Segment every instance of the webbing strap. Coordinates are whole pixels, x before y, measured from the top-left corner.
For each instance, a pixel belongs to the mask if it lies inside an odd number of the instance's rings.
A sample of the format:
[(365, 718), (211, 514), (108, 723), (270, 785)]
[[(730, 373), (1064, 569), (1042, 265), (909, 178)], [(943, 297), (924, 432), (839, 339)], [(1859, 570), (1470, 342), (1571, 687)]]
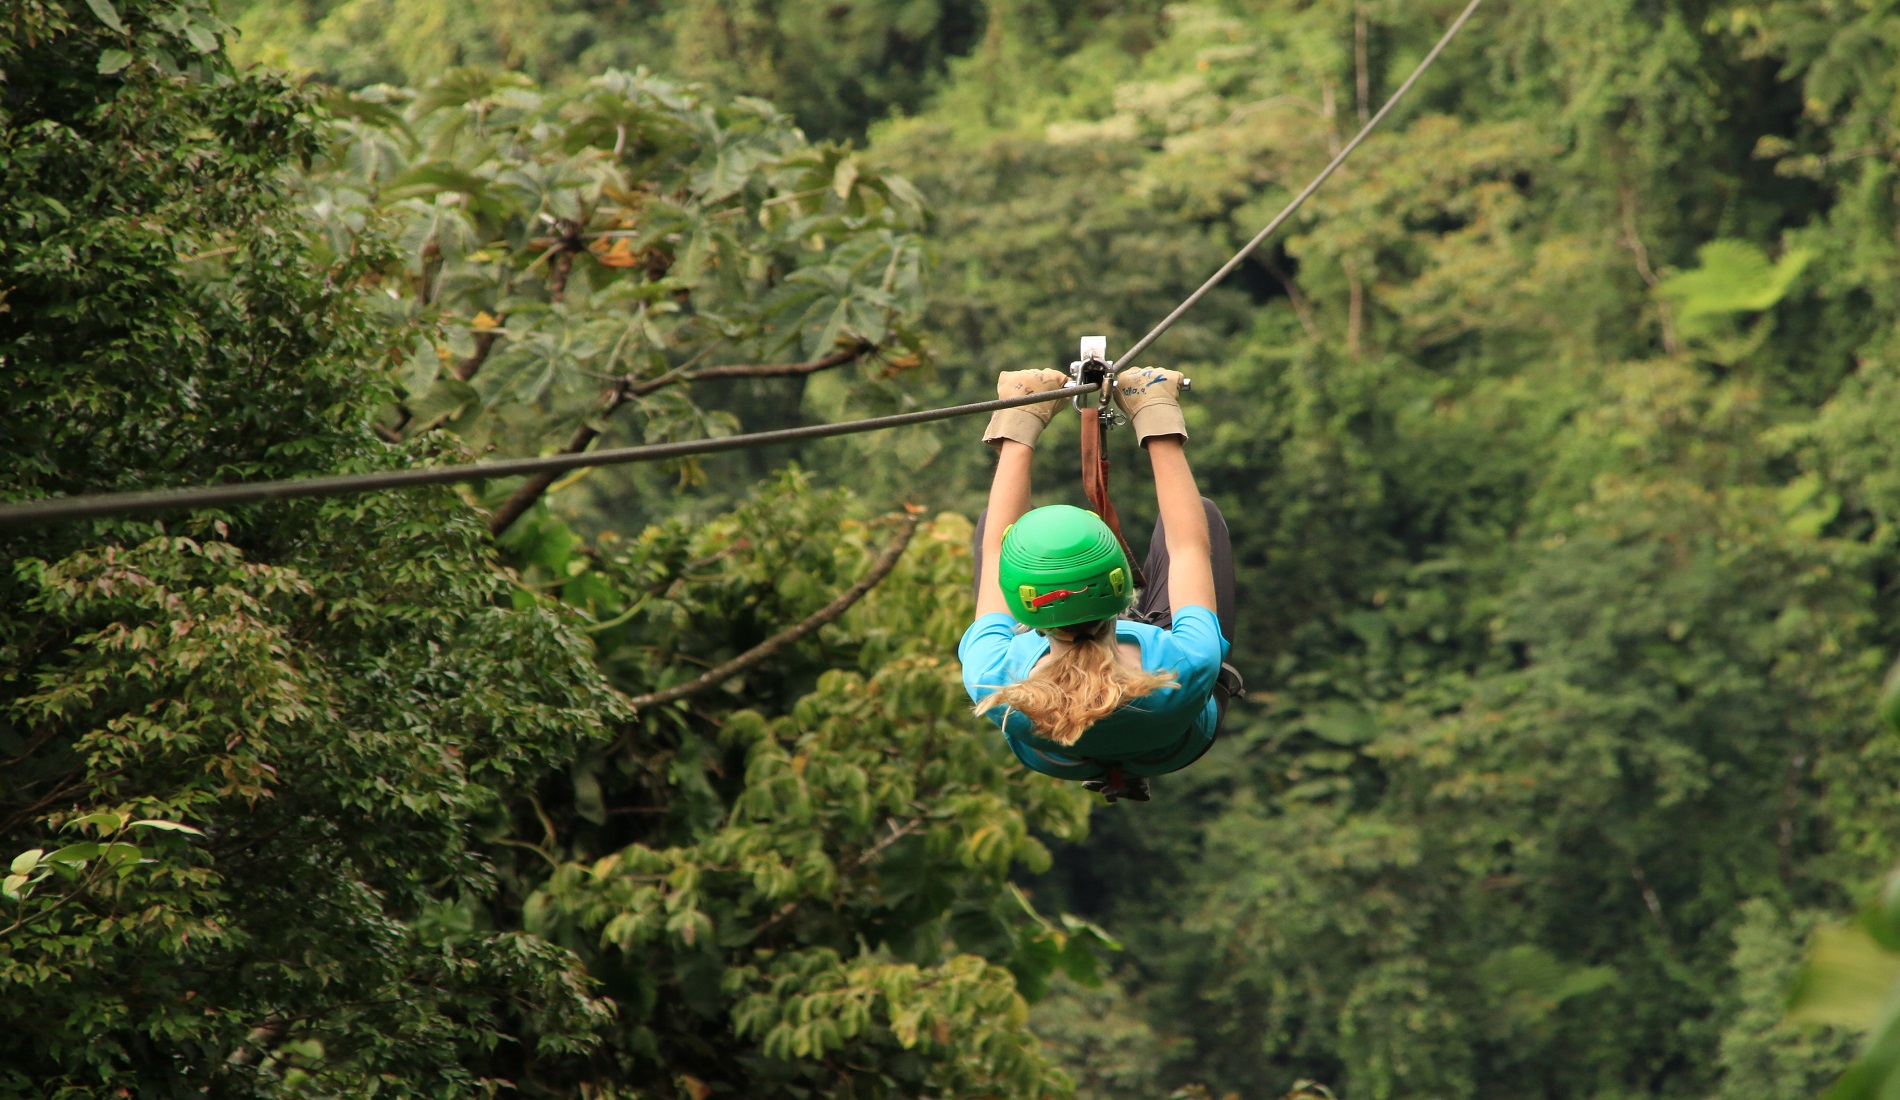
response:
[(1103, 434), (1099, 407), (1081, 408), (1081, 460), (1083, 488), (1091, 507), (1106, 523), (1121, 545), (1128, 561), (1135, 587), (1143, 587), (1147, 583), (1138, 560), (1123, 534), (1117, 513), (1109, 496), (1108, 482), (1109, 464), (1102, 443)]

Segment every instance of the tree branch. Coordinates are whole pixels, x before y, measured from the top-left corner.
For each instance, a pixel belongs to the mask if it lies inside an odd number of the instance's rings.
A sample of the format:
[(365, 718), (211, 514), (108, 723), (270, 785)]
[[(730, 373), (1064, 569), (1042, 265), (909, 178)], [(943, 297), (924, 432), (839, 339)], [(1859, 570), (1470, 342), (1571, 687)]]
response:
[(568, 218), (553, 219), (552, 226), (560, 235), (548, 253), (544, 254), (542, 259), (552, 258), (549, 275), (548, 286), (551, 301), (558, 304), (563, 301), (575, 254), (586, 251), (586, 246), (581, 234), (581, 225)]
[(1270, 256), (1263, 258), (1257, 257), (1258, 261), (1285, 289), (1291, 306), (1308, 337), (1317, 340), (1322, 336), (1314, 317), (1311, 308), (1304, 295), (1293, 281)]
[(425, 306), (431, 304), (434, 299), (436, 277), (440, 270), (441, 248), (438, 239), (432, 238), (426, 242), (421, 251), (416, 286), (418, 301)]
[(907, 505), (902, 527), (876, 560), (866, 575), (826, 606), (794, 626), (784, 630), (744, 653), (683, 684), (633, 698), (628, 702), (635, 708), (655, 706), (675, 701), (713, 688), (754, 667), (841, 616), (883, 580), (894, 568), (909, 544), (921, 520), (922, 508)]
[[(535, 503), (557, 479), (558, 473), (548, 472), (531, 476), (499, 506), (488, 522), (491, 536), (498, 537)], [(559, 454), (576, 454), (585, 451), (602, 432), (584, 421)], [(610, 415), (625, 399), (621, 387), (610, 390), (600, 417)]]
[(505, 316), (497, 316), (496, 327), (477, 332), (473, 338), (473, 348), (470, 355), (456, 364), (452, 371), (459, 381), (467, 382), (478, 372), (491, 352), (501, 333), (501, 326), (505, 321)]
[(686, 372), (671, 372), (653, 379), (636, 382), (629, 380), (626, 386), (631, 397), (643, 397), (668, 386), (719, 378), (804, 376), (851, 363), (876, 350), (880, 346), (869, 341), (860, 340), (829, 355), (804, 363), (751, 364), (714, 366)]
[[(688, 371), (678, 370), (642, 382), (625, 377), (603, 395), (601, 409), (594, 419), (603, 420), (628, 401), (644, 397), (664, 387), (710, 378), (798, 376), (811, 374), (855, 361), (877, 349), (879, 345), (861, 340), (820, 359), (802, 363), (719, 366)], [(533, 506), (558, 477), (555, 473), (532, 475), (495, 511), (489, 522), (490, 535), (498, 537)], [(601, 430), (583, 422), (559, 454), (583, 453), (601, 435)]]
[[(470, 355), (457, 363), (452, 369), (453, 375), (462, 382), (468, 382), (482, 367), (502, 332), (500, 327), (506, 321), (505, 315), (496, 317), (495, 328), (477, 331), (473, 339), (474, 346)], [(387, 442), (400, 445), (404, 440), (403, 433), (412, 421), (413, 417), (407, 406), (399, 403), (397, 407), (398, 419), (393, 428), (379, 424), (371, 425), (376, 433)]]
[(1794, 875), (1794, 819), (1799, 806), (1801, 782), (1807, 762), (1807, 752), (1798, 750), (1790, 759), (1783, 791), (1777, 838), (1779, 876), (1784, 886), (1792, 887)]
[(1362, 125), (1370, 119), (1370, 71), (1368, 59), (1368, 24), (1366, 4), (1362, 2), (1355, 5), (1355, 57), (1357, 112)]
[(1346, 353), (1348, 357), (1357, 358), (1360, 353), (1361, 336), (1364, 322), (1365, 286), (1354, 271), (1348, 268), (1349, 286), (1348, 319), (1346, 338)]
[(1665, 915), (1658, 897), (1650, 885), (1642, 865), (1632, 858), (1631, 863), (1631, 876), (1638, 886), (1642, 900), (1655, 922), (1667, 953), (1672, 959), (1677, 956), (1671, 926)]
[[(1635, 194), (1631, 187), (1623, 185), (1618, 193), (1622, 224), (1622, 244), (1632, 255), (1638, 273), (1651, 289), (1662, 281), (1651, 265), (1646, 247), (1640, 236)], [(1681, 348), (1672, 313), (1666, 300), (1656, 296), (1654, 300), (1657, 308), (1665, 351), (1671, 355), (1680, 354)]]

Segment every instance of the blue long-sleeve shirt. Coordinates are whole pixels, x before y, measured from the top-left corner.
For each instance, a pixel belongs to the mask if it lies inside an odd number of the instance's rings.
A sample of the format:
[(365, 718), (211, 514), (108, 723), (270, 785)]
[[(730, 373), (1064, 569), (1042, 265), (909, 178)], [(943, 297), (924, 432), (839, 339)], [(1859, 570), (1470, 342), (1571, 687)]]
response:
[[(1118, 763), (1131, 776), (1154, 776), (1181, 769), (1199, 757), (1213, 740), (1218, 713), (1212, 691), (1229, 647), (1213, 611), (1192, 605), (1175, 611), (1171, 630), (1129, 621), (1117, 622), (1117, 640), (1140, 646), (1143, 668), (1151, 672), (1173, 671), (1176, 682), (1126, 705), (1092, 725), (1074, 745), (1064, 746), (1037, 736), (1030, 720), (1021, 713), (998, 708), (988, 715), (1003, 732), (1012, 751), (1027, 767), (1059, 778), (1088, 779), (1103, 775), (1108, 763)], [(1033, 632), (1017, 633), (1015, 621), (1007, 614), (995, 613), (979, 617), (966, 631), (959, 646), (965, 687), (974, 703), (1026, 676), (1049, 650), (1049, 639)]]

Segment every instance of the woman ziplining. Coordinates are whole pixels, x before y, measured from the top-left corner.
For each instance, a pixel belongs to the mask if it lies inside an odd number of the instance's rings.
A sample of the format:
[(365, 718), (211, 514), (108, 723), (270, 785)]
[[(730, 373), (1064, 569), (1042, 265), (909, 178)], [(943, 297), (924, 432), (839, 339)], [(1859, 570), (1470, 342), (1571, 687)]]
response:
[[(1137, 593), (1134, 573), (1117, 533), (1098, 515), (1066, 505), (1032, 508), (1030, 471), (1039, 435), (1062, 405), (1056, 401), (995, 412), (982, 438), (999, 452), (988, 503), (975, 532), (976, 617), (958, 645), (964, 681), (978, 712), (996, 722), (1019, 760), (1035, 771), (1084, 784), (1114, 800), (1148, 800), (1148, 777), (1185, 769), (1210, 748), (1229, 703), (1243, 692), (1239, 675), (1225, 661), (1235, 629), (1234, 568), (1227, 527), (1216, 505), (1200, 496), (1185, 454), (1186, 428), (1178, 400), (1182, 377), (1175, 371), (1136, 367), (1117, 376), (1113, 392), (1151, 463), (1159, 512), (1143, 570), (1147, 586)], [(1002, 372), (998, 397), (1056, 391), (1071, 378), (1052, 369)]]
[[(1185, 768), (1210, 748), (1229, 701), (1243, 692), (1239, 676), (1224, 660), (1234, 630), (1233, 565), (1226, 527), (1217, 509), (1198, 495), (1182, 446), (1187, 436), (1178, 403), (1181, 375), (1142, 367), (1121, 374), (1114, 398), (1134, 423), (1154, 470), (1159, 513), (1139, 602), (1118, 529), (1079, 509), (1029, 509), (1029, 469), (1037, 438), (1059, 407), (1053, 402), (997, 412), (983, 438), (1000, 449), (988, 507), (976, 531), (976, 619), (958, 646), (966, 685), (977, 708), (1002, 729), (1012, 750), (1029, 768), (1120, 798), (1147, 800), (1147, 777)], [(1404, 82), (1312, 181), (1226, 263), (1120, 357), (1122, 363), (1141, 354), (1294, 214), (1379, 126), (1469, 21), (1483, 0), (1470, 0)], [(1071, 380), (1055, 370), (1030, 370), (999, 375), (998, 397), (1047, 392)], [(1112, 518), (1099, 472), (1084, 470), (1094, 477), (1091, 500)]]
[[(848, 422), (693, 441), (464, 465), (215, 485), (83, 495), (0, 504), (0, 530), (81, 519), (156, 514), (173, 510), (233, 506), (270, 500), (331, 496), (386, 489), (541, 474), (625, 463), (651, 461), (848, 434), (945, 419), (980, 412), (996, 403), (980, 403)], [(1123, 354), (1122, 361), (1137, 357), (1234, 270), (1298, 210), (1336, 172), (1414, 86), (1474, 14), (1482, 0), (1471, 0), (1391, 97), (1303, 190), (1216, 272)], [(1009, 395), (1015, 401), (1044, 390), (1022, 390)], [(1054, 405), (1039, 420), (1046, 425)], [(1057, 374), (1053, 372), (1013, 372), (1017, 374)]]

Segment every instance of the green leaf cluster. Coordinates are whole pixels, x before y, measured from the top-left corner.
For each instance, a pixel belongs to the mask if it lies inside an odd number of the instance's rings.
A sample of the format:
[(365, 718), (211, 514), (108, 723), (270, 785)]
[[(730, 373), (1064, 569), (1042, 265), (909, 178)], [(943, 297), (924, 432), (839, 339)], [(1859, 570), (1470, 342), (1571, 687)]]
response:
[[(681, 700), (653, 696), (699, 677), (814, 613), (866, 570), (893, 528), (824, 486), (872, 499), (979, 507), (987, 454), (923, 430), (802, 448), (814, 474), (758, 483), (779, 455), (710, 462), (664, 488), (651, 477), (589, 479), (592, 495), (536, 508), (504, 538), (500, 581), (466, 516), (445, 497), (285, 508), (283, 525), (107, 530), (118, 543), (20, 546), (19, 689), (102, 774), (223, 743), (226, 773), (157, 772), (166, 800), (73, 808), (195, 824), (190, 835), (114, 841), (138, 846), (126, 877), (92, 854), (41, 872), (66, 817), (46, 812), (7, 834), (14, 852), (37, 850), (13, 918), (73, 914), (99, 897), (207, 891), (181, 913), (231, 906), (214, 809), (281, 801), (305, 731), (402, 729), (453, 754), (372, 738), (361, 750), (403, 781), (344, 796), (301, 794), (309, 821), (364, 814), (363, 829), (300, 850), (345, 852), (397, 934), (357, 977), (424, 972), (413, 953), (510, 942), (550, 954), (511, 974), (539, 993), (528, 1021), (481, 1017), (478, 996), (337, 1032), (255, 1039), (258, 1079), (395, 1064), (417, 1050), (467, 1077), (603, 1095), (1565, 1096), (1813, 1095), (1849, 1063), (1867, 1011), (1782, 1011), (1811, 936), (1819, 953), (1805, 1005), (1852, 1005), (1825, 974), (1866, 979), (1881, 941), (1816, 930), (1894, 859), (1899, 751), (1866, 703), (1900, 640), (1895, 92), (1900, 24), (1884, 6), (1815, 1), (1490, 6), (1357, 159), (1156, 349), (1197, 378), (1187, 413), (1202, 487), (1225, 509), (1243, 592), (1238, 658), (1254, 697), (1231, 714), (1223, 744), (1087, 834), (1074, 792), (1019, 772), (964, 711), (948, 656), (967, 611), (968, 524), (948, 514), (921, 526), (890, 579), (842, 617), (755, 668)], [(22, 493), (399, 462), (364, 424), (431, 456), (454, 440), (515, 450), (591, 446), (614, 407), (636, 404), (641, 439), (841, 416), (983, 392), (998, 367), (1065, 363), (1079, 334), (1127, 346), (1308, 181), (1429, 48), (1456, 4), (1251, 0), (1108, 11), (1072, 4), (678, 5), (662, 15), (593, 5), (432, 2), (249, 6), (238, 23), (354, 89), (309, 109), (263, 79), (195, 62), (182, 8), (28, 5), (8, 16), (16, 40), (55, 42), (59, 66), (2, 58), (15, 103), (71, 103), (14, 125), (5, 317), (33, 317), (7, 367), (32, 361), (16, 454)], [(704, 366), (886, 352), (885, 370), (744, 383), (730, 395), (660, 384)], [(434, 814), (436, 846), (391, 847), (392, 805)], [(135, 132), (65, 122), (103, 85)], [(584, 970), (613, 1008), (534, 983)], [(184, 708), (112, 727), (138, 691)], [(305, 222), (286, 222), (270, 191), (296, 172)], [(376, 770), (336, 751), (335, 792)], [(33, 747), (8, 782), (55, 774)], [(865, 150), (809, 144), (870, 126)], [(1060, 421), (1043, 445), (1060, 456), (1073, 444)], [(189, 301), (144, 324), (146, 301)], [(1122, 493), (1137, 534), (1146, 493)]]
[[(585, 541), (542, 506), (494, 547), (468, 504), (447, 492), (335, 499), (8, 535), (0, 631), (5, 696), (0, 831), (16, 856), (6, 876), (2, 1091), (22, 1095), (489, 1095), (508, 1089), (600, 1095), (1068, 1095), (1023, 1020), (1053, 973), (1091, 984), (1113, 939), (1085, 920), (1041, 916), (1008, 876), (1050, 866), (1043, 840), (1082, 834), (1077, 795), (1029, 780), (972, 729), (947, 652), (970, 609), (941, 595), (969, 572), (968, 524), (948, 515), (925, 525), (886, 584), (766, 667), (673, 702), (644, 702), (814, 613), (868, 570), (891, 527), (787, 474), (726, 515)], [(838, 147), (812, 147), (765, 103), (716, 101), (646, 74), (612, 73), (570, 93), (545, 94), (516, 77), (458, 70), (416, 94), (385, 90), (323, 103), (209, 54), (202, 72), (150, 60), (138, 29), (171, 11), (119, 4), (120, 27), (48, 20), (5, 61), (30, 72), (1, 127), (12, 194), (6, 371), (24, 380), (9, 496), (403, 465), (466, 457), (458, 442), (533, 441), (574, 413), (559, 388), (580, 365), (624, 372), (630, 389), (691, 367), (715, 346), (753, 357), (909, 347), (899, 325), (919, 294), (918, 197)], [(392, 430), (382, 395), (420, 344), (426, 369), (402, 392), (409, 421)], [(100, 68), (91, 38), (130, 42), (132, 61)], [(656, 434), (704, 428), (686, 402)]]
[[(445, 428), (476, 449), (582, 449), (624, 420), (635, 442), (728, 434), (739, 420), (785, 421), (784, 380), (744, 381), (846, 365), (867, 389), (923, 362), (914, 322), (922, 297), (921, 199), (902, 177), (877, 171), (841, 145), (813, 145), (772, 105), (755, 99), (724, 100), (649, 73), (614, 70), (568, 90), (544, 91), (517, 74), (457, 68), (415, 93), (386, 87), (330, 94), (325, 149), (298, 181), (318, 232), (338, 259), (361, 256), (366, 238), (395, 245), (361, 276), (382, 291), (364, 299), (388, 324), (395, 403), (380, 429), (393, 440)], [(728, 375), (707, 398), (692, 384), (707, 370)]]
[[(486, 834), (506, 788), (547, 772), (622, 710), (572, 621), (545, 609), (515, 610), (480, 525), (450, 493), (269, 506), (160, 522), (100, 522), (0, 535), (0, 843), (11, 857), (0, 907), (0, 1090), (7, 1096), (480, 1095), (519, 1075), (522, 1062), (583, 1048), (610, 1012), (571, 954), (508, 926), (439, 935), (431, 911), (496, 887)], [(376, 397), (360, 365), (380, 353), (384, 333), (352, 305), (353, 288), (381, 246), (326, 264), (282, 180), (316, 147), (311, 101), (269, 74), (237, 74), (206, 37), (205, 10), (186, 3), (93, 2), (9, 7), (0, 52), (8, 90), (0, 109), (0, 372), (8, 381), (5, 498), (398, 466), (404, 458), (368, 435)]]
[[(1187, 412), (1200, 485), (1225, 508), (1242, 568), (1239, 660), (1256, 692), (1211, 756), (1158, 790), (1139, 821), (1104, 813), (1084, 846), (1061, 847), (1037, 897), (1097, 921), (1130, 946), (1116, 977), (1161, 1049), (1160, 1083), (1278, 1096), (1305, 1078), (1354, 1096), (1792, 1096), (1818, 1090), (1847, 1060), (1840, 1037), (1779, 1020), (1803, 936), (1893, 855), (1892, 740), (1865, 703), (1896, 644), (1892, 195), (1882, 97), (1895, 79), (1889, 17), (1823, 4), (1629, 6), (1577, 1), (1484, 13), (1391, 120), (1288, 228), (1150, 353), (1196, 377)], [(1084, 332), (1129, 344), (1308, 181), (1424, 54), (1455, 5), (1226, 3), (1177, 6), (1140, 50), (1104, 33), (1071, 50), (998, 22), (1006, 41), (961, 60), (929, 109), (874, 127), (870, 152), (934, 199), (942, 270), (932, 295), (943, 377), (971, 389), (997, 364), (1060, 363)], [(891, 491), (918, 473), (866, 469), (871, 444), (835, 443), (826, 461), (856, 463), (848, 481)], [(981, 462), (947, 450), (923, 469), (980, 500)], [(1117, 503), (1139, 532), (1144, 501), (1131, 476)]]
[[(468, 65), (523, 71), (545, 82), (641, 65), (718, 87), (724, 94), (766, 98), (795, 113), (809, 132), (835, 138), (854, 136), (896, 106), (917, 106), (942, 76), (947, 59), (971, 49), (983, 29), (984, 8), (970, 0), (897, 0), (841, 5), (805, 0), (751, 0), (738, 4), (699, 2), (647, 6), (574, 0), (539, 3), (505, 0), (452, 4), (434, 0), (302, 0), (290, 3), (244, 1), (228, 7), (242, 34), (238, 57), (316, 74), (334, 84), (357, 87), (377, 83), (418, 85), (449, 69)], [(1087, 13), (1076, 10), (1067, 17), (1075, 23)]]
[[(892, 575), (835, 623), (773, 658), (769, 665), (677, 702), (645, 704), (615, 744), (577, 759), (562, 786), (542, 785), (518, 835), (538, 852), (517, 861), (525, 927), (577, 952), (620, 1012), (587, 1088), (657, 1090), (681, 1074), (716, 1094), (913, 1096), (1068, 1095), (1069, 1084), (1049, 1066), (1023, 1020), (1055, 972), (1099, 983), (1097, 953), (1119, 945), (1085, 920), (1042, 917), (1008, 876), (1050, 867), (1044, 837), (1075, 839), (1085, 827), (1079, 793), (1034, 781), (974, 731), (949, 652), (969, 613), (968, 601), (942, 598), (967, 586), (969, 525), (947, 515), (921, 525)], [(870, 567), (889, 524), (858, 520), (846, 496), (813, 492), (799, 474), (761, 487), (740, 509), (705, 523), (667, 521), (631, 539), (606, 536), (584, 544), (545, 513), (522, 524), (507, 540), (526, 563), (523, 592), (543, 591), (599, 621), (591, 629), (600, 666), (630, 694), (679, 685), (816, 611)]]
[(1822, 1025), (1865, 1036), (1855, 1060), (1825, 1094), (1826, 1100), (1872, 1100), (1892, 1090), (1900, 1076), (1900, 1017), (1895, 1016), (1894, 991), (1900, 984), (1900, 891), (1891, 875), (1878, 899), (1864, 908), (1855, 924), (1822, 926), (1816, 930), (1793, 990), (1789, 1014), (1796, 1021)]

